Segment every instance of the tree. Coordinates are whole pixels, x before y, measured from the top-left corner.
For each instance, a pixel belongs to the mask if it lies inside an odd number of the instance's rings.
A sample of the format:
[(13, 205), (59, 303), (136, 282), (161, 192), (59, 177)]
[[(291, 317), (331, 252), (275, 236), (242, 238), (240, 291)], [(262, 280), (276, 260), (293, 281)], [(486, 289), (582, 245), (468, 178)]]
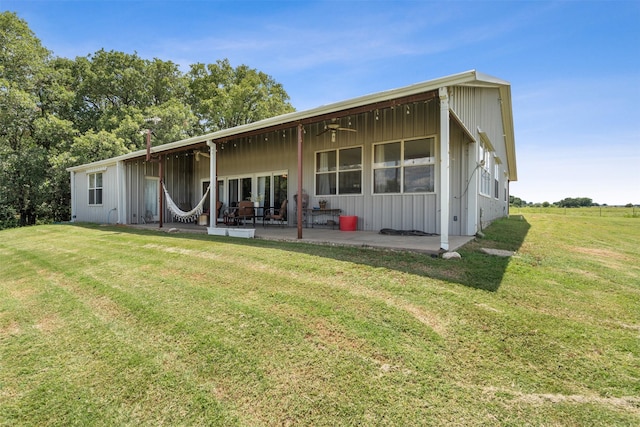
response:
[(592, 199), (584, 197), (580, 198), (566, 198), (561, 201), (554, 203), (560, 207), (588, 207), (593, 205)]
[(70, 197), (68, 167), (127, 153), (145, 147), (145, 138), (140, 132), (149, 126), (147, 118), (158, 117), (162, 120), (153, 126), (156, 145), (187, 138), (197, 134), (243, 124), (293, 111), (283, 87), (267, 75), (244, 65), (233, 68), (227, 59), (209, 65), (195, 64), (187, 74), (181, 72), (176, 64), (158, 59), (146, 60), (137, 55), (102, 49), (92, 55), (72, 59), (54, 58), (24, 22), (13, 13), (2, 12), (0, 19), (0, 227), (33, 224), (38, 220), (67, 220), (70, 213), (69, 205)]
[[(0, 200), (4, 206), (0, 215), (6, 224), (17, 222), (21, 225), (35, 224), (38, 206), (44, 202), (42, 190), (48, 168), (48, 159), (46, 148), (40, 139), (43, 127), (55, 127), (46, 117), (41, 100), (44, 89), (44, 69), (50, 54), (30, 30), (27, 24), (13, 13), (4, 12), (0, 14), (0, 121), (2, 125), (0, 129)], [(12, 214), (20, 217), (17, 219), (8, 217)]]
[(74, 82), (76, 123), (82, 133), (105, 131), (112, 133), (124, 141), (126, 146), (131, 150), (143, 148), (144, 141), (139, 132), (149, 126), (145, 119), (157, 116), (163, 120), (153, 128), (155, 132), (154, 144), (166, 143), (195, 135), (197, 128), (197, 119), (187, 101), (189, 81), (173, 62), (156, 59), (151, 61), (140, 58), (136, 53), (128, 54), (122, 52), (101, 50), (86, 57), (78, 57), (71, 67)]
[(233, 68), (227, 59), (211, 64), (199, 63), (192, 65), (189, 73), (191, 94), (190, 101), (191, 106), (198, 119), (202, 132), (209, 132), (250, 123), (270, 117), (295, 111), (289, 102), (289, 97), (284, 88), (268, 75), (244, 65)]
[(510, 195), (509, 198), (509, 202), (511, 206), (519, 207), (526, 206), (527, 204), (527, 202), (517, 197)]

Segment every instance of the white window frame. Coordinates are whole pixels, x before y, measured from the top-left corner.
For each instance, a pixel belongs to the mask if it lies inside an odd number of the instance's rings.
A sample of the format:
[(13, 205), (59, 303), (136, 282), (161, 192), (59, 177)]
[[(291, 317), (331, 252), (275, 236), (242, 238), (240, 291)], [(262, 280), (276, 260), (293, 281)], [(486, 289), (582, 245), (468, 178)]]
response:
[[(255, 195), (259, 194), (259, 188), (258, 179), (261, 177), (268, 177), (270, 180), (269, 200), (274, 201), (275, 197), (275, 177), (277, 176), (288, 177), (288, 170), (284, 169), (282, 170), (277, 170), (261, 172), (250, 174), (222, 176), (217, 177), (218, 181), (223, 181), (223, 194), (220, 200), (223, 203), (228, 207), (231, 202), (229, 199), (230, 181), (237, 179), (243, 179), (250, 178), (252, 181), (251, 195)], [(259, 201), (259, 206), (264, 206), (264, 200)], [(250, 195), (243, 195), (244, 199), (242, 200), (247, 200)], [(287, 193), (288, 191), (289, 183), (287, 185)], [(275, 206), (278, 208), (281, 206)], [(288, 193), (286, 197), (288, 198)]]
[(479, 176), (480, 182), (479, 189), (479, 193), (484, 196), (491, 197), (491, 186), (492, 182), (491, 177), (491, 158), (489, 150), (485, 149), (481, 143), (480, 146), (480, 172)]
[[(88, 206), (103, 206), (104, 190), (104, 175), (101, 171), (99, 172), (92, 172), (87, 174), (88, 184)], [(98, 175), (100, 175), (101, 186), (96, 185)], [(98, 189), (100, 192), (100, 199), (98, 203), (96, 198)], [(93, 192), (93, 204), (92, 201), (92, 190)]]
[(497, 161), (495, 161), (494, 168), (494, 198), (498, 200), (499, 200), (500, 196), (499, 192), (500, 188), (499, 184), (500, 178), (500, 172), (499, 165)]
[[(436, 151), (438, 146), (436, 134), (421, 137), (411, 138), (382, 142), (373, 144), (371, 156), (372, 173), (371, 178), (371, 191), (373, 196), (380, 196), (394, 194), (435, 194), (438, 185), (437, 180), (438, 178), (436, 169), (437, 159), (437, 155)], [(419, 166), (432, 166), (433, 174), (433, 190), (420, 192), (405, 192), (405, 169), (419, 165), (412, 164), (412, 162), (405, 159), (405, 143), (417, 140), (431, 140), (431, 145), (430, 149), (431, 155), (427, 163), (420, 164)], [(384, 169), (398, 169), (400, 172), (399, 192), (376, 192), (375, 183), (375, 171)], [(395, 143), (400, 143), (400, 154), (399, 165), (387, 166), (376, 166), (375, 155), (377, 146)]]
[[(321, 150), (314, 152), (314, 193), (315, 197), (344, 196), (359, 196), (363, 194), (363, 166), (364, 150), (363, 146), (358, 145), (325, 150)], [(360, 178), (360, 191), (351, 193), (340, 193), (340, 173), (352, 173), (354, 172), (359, 172)], [(360, 168), (345, 169), (341, 169), (340, 160), (340, 152), (344, 150), (360, 149)], [(318, 175), (329, 175), (334, 173), (336, 186), (335, 189), (336, 193), (322, 194), (318, 193), (317, 183)], [(336, 165), (335, 170), (329, 171), (319, 171), (318, 158), (318, 154), (323, 153), (328, 153), (331, 152), (336, 152)]]
[(503, 184), (504, 189), (504, 202), (508, 202), (508, 196), (507, 198), (508, 190), (507, 192), (508, 185), (508, 181), (505, 176), (504, 185)]

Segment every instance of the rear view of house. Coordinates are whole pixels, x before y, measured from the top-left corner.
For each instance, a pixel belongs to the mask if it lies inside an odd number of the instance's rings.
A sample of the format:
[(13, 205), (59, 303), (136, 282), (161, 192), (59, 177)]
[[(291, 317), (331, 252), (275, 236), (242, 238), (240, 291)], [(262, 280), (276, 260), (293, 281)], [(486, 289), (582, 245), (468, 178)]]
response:
[[(298, 227), (300, 237), (309, 219), (302, 205), (304, 199), (310, 209), (326, 202), (327, 208), (318, 212), (330, 215), (334, 211), (356, 219), (357, 230), (377, 231), (381, 229), (417, 230), (441, 235), (441, 248), (448, 249), (448, 235), (473, 235), (490, 221), (508, 214), (509, 183), (517, 179), (515, 147), (510, 86), (508, 82), (472, 70), (398, 89), (382, 92), (308, 110), (279, 116), (253, 123), (155, 147), (121, 156), (71, 168), (72, 214), (73, 221), (137, 224), (145, 222), (171, 222), (176, 215), (171, 203), (183, 211), (190, 211), (202, 201), (203, 210), (212, 214), (207, 226), (210, 234), (217, 234), (226, 208), (250, 198), (262, 208), (280, 208), (287, 199), (285, 225)], [(335, 221), (328, 216), (323, 223), (331, 225)]]

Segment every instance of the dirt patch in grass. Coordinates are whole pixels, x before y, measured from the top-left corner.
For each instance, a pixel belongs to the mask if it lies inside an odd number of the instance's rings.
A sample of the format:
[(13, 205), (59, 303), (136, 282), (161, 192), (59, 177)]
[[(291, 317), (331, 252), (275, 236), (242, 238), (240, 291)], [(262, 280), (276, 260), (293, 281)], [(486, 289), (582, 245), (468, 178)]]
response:
[(19, 323), (14, 320), (11, 320), (8, 324), (1, 327), (0, 328), (0, 336), (3, 337), (10, 336), (14, 336), (20, 334), (21, 330)]
[(326, 348), (325, 344), (329, 346), (336, 347), (341, 350), (356, 351), (363, 347), (364, 343), (354, 338), (350, 338), (336, 327), (325, 321), (319, 319), (315, 321), (313, 328), (313, 332), (310, 332), (305, 335), (305, 340), (312, 341), (317, 347), (322, 349)]
[(64, 323), (57, 314), (48, 314), (38, 319), (37, 323), (34, 324), (34, 328), (42, 332), (47, 333), (51, 333), (57, 330), (62, 327)]
[[(24, 280), (12, 281), (12, 286), (8, 290), (9, 296), (23, 303), (31, 299), (38, 293), (35, 287), (31, 286), (26, 279)], [(38, 272), (38, 276), (42, 278), (42, 272)]]
[(145, 244), (142, 248), (149, 249), (159, 250), (167, 253), (184, 255), (187, 256), (210, 260), (220, 259), (222, 255), (214, 253), (203, 251), (189, 249), (155, 244)]
[(410, 303), (392, 295), (391, 293), (381, 290), (375, 290), (365, 286), (341, 283), (340, 281), (336, 281), (334, 284), (346, 289), (352, 294), (383, 302), (389, 306), (401, 311), (408, 313), (419, 322), (427, 326), (440, 336), (445, 336), (447, 331), (446, 323), (441, 317), (436, 314), (416, 305)]
[(502, 395), (507, 395), (512, 396), (514, 400), (533, 405), (558, 404), (564, 403), (575, 404), (595, 404), (616, 407), (635, 414), (640, 414), (640, 398), (628, 396), (618, 397), (605, 397), (593, 395), (571, 395), (544, 393), (524, 393), (513, 389), (493, 387), (484, 387), (483, 392), (493, 396)]
[(572, 247), (571, 250), (580, 253), (596, 257), (607, 258), (613, 258), (618, 259), (627, 260), (629, 258), (617, 252), (613, 251), (609, 249), (599, 248), (577, 247)]

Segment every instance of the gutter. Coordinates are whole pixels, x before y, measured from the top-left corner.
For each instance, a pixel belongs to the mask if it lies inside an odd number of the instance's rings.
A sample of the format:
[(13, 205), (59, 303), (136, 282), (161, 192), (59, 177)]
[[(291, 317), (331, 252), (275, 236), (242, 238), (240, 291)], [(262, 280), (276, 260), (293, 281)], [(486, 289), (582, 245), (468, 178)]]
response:
[[(415, 96), (427, 92), (435, 91), (435, 98), (440, 87), (453, 86), (482, 86), (491, 87), (500, 86), (501, 94), (504, 87), (509, 88), (509, 82), (484, 74), (478, 73), (475, 69), (460, 73), (399, 88), (385, 91), (350, 99), (300, 112), (294, 112), (243, 125), (153, 147), (151, 147), (151, 154), (156, 154), (171, 150), (180, 149), (194, 144), (233, 139), (242, 135), (265, 132), (271, 128), (280, 126), (293, 127), (299, 124), (306, 124), (324, 120), (323, 116), (330, 116), (349, 110), (360, 108), (371, 106), (371, 110), (376, 110), (376, 104), (387, 103), (399, 98)], [(67, 168), (69, 172), (81, 171), (91, 167), (107, 166), (122, 161), (146, 156), (147, 152), (143, 149), (116, 157)], [(511, 133), (513, 133), (513, 126), (511, 121)], [(503, 122), (505, 119), (503, 108)], [(508, 101), (510, 107), (510, 94)]]

